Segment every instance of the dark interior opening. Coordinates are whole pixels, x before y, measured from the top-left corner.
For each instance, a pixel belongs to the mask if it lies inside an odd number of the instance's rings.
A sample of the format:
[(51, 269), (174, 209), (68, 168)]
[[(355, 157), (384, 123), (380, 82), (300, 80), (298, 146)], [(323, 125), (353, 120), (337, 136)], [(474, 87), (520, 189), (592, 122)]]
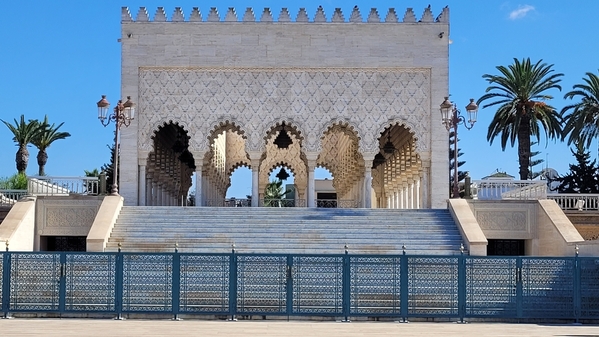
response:
[(86, 236), (42, 236), (40, 239), (40, 250), (45, 251), (73, 251), (86, 252)]
[(487, 254), (489, 256), (521, 256), (525, 255), (525, 240), (515, 240), (493, 239), (488, 239)]

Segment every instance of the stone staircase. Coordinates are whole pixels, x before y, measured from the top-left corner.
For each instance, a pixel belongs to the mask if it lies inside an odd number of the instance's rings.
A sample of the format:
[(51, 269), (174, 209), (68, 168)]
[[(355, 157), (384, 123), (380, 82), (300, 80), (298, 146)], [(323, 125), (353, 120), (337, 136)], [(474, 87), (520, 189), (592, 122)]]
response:
[(123, 252), (173, 252), (177, 242), (180, 252), (209, 253), (229, 253), (234, 243), (237, 253), (293, 253), (298, 254), (315, 253), (320, 254), (343, 253), (346, 243), (351, 254), (401, 254), (403, 244), (408, 255), (451, 255), (460, 254), (461, 236), (448, 210), (441, 209), (431, 210), (352, 209), (243, 207), (235, 208), (189, 207), (124, 206), (121, 211), (107, 244), (106, 251), (116, 251), (120, 242)]

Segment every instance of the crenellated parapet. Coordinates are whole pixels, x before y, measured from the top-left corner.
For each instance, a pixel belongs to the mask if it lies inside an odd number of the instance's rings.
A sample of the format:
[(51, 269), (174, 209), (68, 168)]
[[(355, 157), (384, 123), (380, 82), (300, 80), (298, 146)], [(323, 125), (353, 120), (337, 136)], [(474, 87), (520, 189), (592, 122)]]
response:
[(247, 22), (259, 22), (263, 23), (276, 22), (294, 22), (303, 23), (307, 22), (322, 23), (418, 23), (449, 23), (449, 7), (444, 7), (439, 15), (435, 18), (430, 7), (425, 8), (419, 20), (412, 8), (407, 8), (401, 19), (394, 8), (389, 8), (383, 16), (375, 7), (363, 14), (356, 5), (346, 18), (341, 9), (336, 7), (332, 15), (327, 16), (322, 6), (319, 6), (311, 18), (305, 8), (300, 8), (294, 21), (287, 8), (282, 8), (277, 17), (273, 15), (270, 8), (266, 8), (260, 13), (256, 14), (252, 8), (248, 7), (243, 13), (238, 15), (234, 7), (229, 7), (223, 17), (219, 13), (216, 7), (211, 7), (208, 13), (203, 15), (198, 7), (193, 7), (189, 14), (185, 15), (181, 7), (176, 7), (169, 19), (163, 7), (158, 7), (151, 19), (146, 7), (140, 7), (135, 18), (131, 14), (128, 7), (122, 7), (122, 22)]

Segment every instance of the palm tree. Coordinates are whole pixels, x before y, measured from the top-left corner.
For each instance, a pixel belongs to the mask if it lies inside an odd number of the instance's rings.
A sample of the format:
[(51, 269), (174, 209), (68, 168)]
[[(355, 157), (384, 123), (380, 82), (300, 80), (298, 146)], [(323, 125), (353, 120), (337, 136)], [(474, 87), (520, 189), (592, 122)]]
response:
[[(565, 94), (564, 98), (574, 99), (576, 97), (580, 97), (580, 102), (564, 107), (561, 112), (564, 119), (565, 124), (563, 132), (563, 139), (568, 138), (568, 145), (575, 143), (579, 143), (584, 144), (589, 147), (593, 139), (599, 135), (599, 76), (589, 72), (586, 73), (587, 78), (582, 78), (586, 84), (577, 84), (573, 86), (573, 90)], [(568, 110), (573, 110), (569, 115), (564, 115)]]
[(20, 122), (14, 119), (14, 125), (0, 119), (9, 129), (13, 134), (13, 140), (19, 148), (16, 153), (16, 167), (19, 174), (26, 174), (29, 157), (29, 152), (27, 148), (28, 144), (31, 143), (38, 132), (40, 125), (37, 120), (29, 120), (29, 122), (25, 122), (24, 115), (21, 115)]
[(44, 169), (48, 159), (48, 156), (46, 150), (54, 141), (70, 137), (70, 134), (67, 132), (58, 132), (59, 128), (64, 124), (64, 122), (55, 127), (55, 124), (50, 125), (48, 122), (48, 118), (46, 114), (43, 122), (39, 123), (39, 127), (38, 131), (32, 139), (31, 143), (37, 147), (39, 151), (37, 156), (37, 160), (39, 168), (38, 175), (42, 176), (46, 175)]
[(508, 140), (513, 148), (516, 140), (518, 140), (519, 173), (521, 181), (528, 179), (531, 153), (531, 136), (535, 136), (539, 141), (542, 126), (547, 138), (560, 138), (562, 133), (560, 114), (553, 107), (543, 102), (554, 97), (544, 93), (550, 89), (557, 89), (561, 91), (560, 81), (561, 73), (553, 73), (552, 65), (548, 65), (539, 60), (536, 64), (532, 64), (529, 58), (520, 61), (514, 57), (514, 63), (507, 67), (497, 66), (501, 75), (492, 75), (486, 74), (482, 76), (491, 84), (486, 90), (486, 94), (479, 98), (478, 103), (491, 99), (495, 100), (483, 106), (483, 108), (499, 105), (494, 117), (488, 128), (487, 139), (492, 145), (494, 138), (501, 134), (501, 142), (502, 150), (505, 150)]
[(264, 201), (264, 207), (281, 207), (281, 201), (288, 191), (284, 191), (282, 184), (282, 180), (275, 180), (277, 181), (272, 181), (268, 183), (265, 190)]

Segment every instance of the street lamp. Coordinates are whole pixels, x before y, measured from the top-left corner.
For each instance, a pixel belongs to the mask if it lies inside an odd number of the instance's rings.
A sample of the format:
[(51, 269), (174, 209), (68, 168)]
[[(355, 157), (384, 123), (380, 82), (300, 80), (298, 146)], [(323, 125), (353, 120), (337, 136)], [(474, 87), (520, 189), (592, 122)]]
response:
[(477, 120), (477, 115), (478, 107), (474, 100), (475, 99), (470, 99), (470, 103), (465, 107), (468, 115), (467, 121), (465, 118), (457, 108), (454, 103), (450, 102), (448, 97), (446, 97), (440, 106), (440, 110), (442, 117), (442, 122), (448, 131), (453, 130), (454, 134), (453, 153), (454, 165), (452, 193), (453, 198), (459, 198), (458, 175), (458, 126), (461, 124), (465, 126), (469, 131), (472, 128)]
[(98, 118), (104, 127), (108, 126), (112, 120), (115, 124), (116, 128), (115, 133), (114, 162), (113, 173), (113, 183), (111, 193), (113, 195), (118, 195), (118, 173), (119, 131), (122, 126), (128, 127), (135, 116), (135, 103), (131, 102), (131, 97), (127, 95), (127, 101), (123, 104), (121, 99), (114, 108), (112, 113), (108, 116), (108, 111), (110, 104), (106, 99), (106, 95), (102, 95), (102, 99), (97, 102), (98, 112)]

